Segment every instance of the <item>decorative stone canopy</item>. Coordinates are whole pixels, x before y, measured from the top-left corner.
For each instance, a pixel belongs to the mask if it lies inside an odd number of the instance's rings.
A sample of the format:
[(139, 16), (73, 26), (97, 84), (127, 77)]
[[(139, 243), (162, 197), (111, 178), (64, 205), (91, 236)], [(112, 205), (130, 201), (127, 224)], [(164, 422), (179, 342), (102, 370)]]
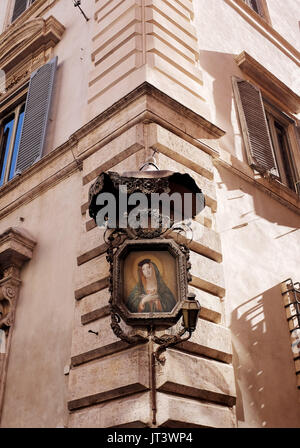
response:
[(36, 18), (29, 21), (24, 24), (20, 24), (13, 32), (4, 35), (0, 42), (0, 68), (6, 72), (17, 66), (21, 62), (29, 55), (42, 48), (45, 50), (49, 48), (53, 48), (61, 39), (64, 32), (65, 28), (55, 17), (51, 16), (46, 19), (40, 18)]
[[(91, 187), (89, 193), (89, 214), (95, 221), (98, 212), (102, 207), (96, 204), (97, 198), (100, 193), (111, 193), (116, 197), (117, 212), (119, 208), (119, 202), (118, 202), (120, 186), (127, 186), (127, 195), (138, 192), (145, 194), (148, 198), (153, 193), (161, 194), (166, 193), (171, 196), (174, 193), (179, 193), (182, 197), (182, 210), (184, 210), (184, 193), (192, 193), (192, 209), (190, 215), (186, 218), (193, 218), (198, 213), (204, 209), (205, 205), (205, 201), (203, 193), (194, 180), (189, 174), (185, 174), (164, 170), (165, 171), (157, 170), (153, 171), (138, 171), (126, 172), (121, 175), (114, 172), (101, 173), (95, 182)], [(171, 206), (171, 214), (174, 213)], [(128, 207), (128, 212), (130, 211), (130, 207)]]

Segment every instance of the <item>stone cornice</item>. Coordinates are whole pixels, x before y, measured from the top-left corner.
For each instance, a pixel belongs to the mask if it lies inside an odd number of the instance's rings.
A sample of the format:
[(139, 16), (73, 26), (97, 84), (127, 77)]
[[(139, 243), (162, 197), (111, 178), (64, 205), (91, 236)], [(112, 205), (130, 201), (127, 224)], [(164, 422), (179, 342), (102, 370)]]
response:
[(0, 68), (6, 72), (6, 73), (41, 47), (45, 50), (52, 48), (60, 41), (65, 30), (65, 27), (52, 16), (51, 16), (46, 19), (40, 18), (36, 18), (29, 21), (16, 27), (9, 33), (3, 35), (0, 41)]
[(271, 96), (284, 105), (291, 112), (296, 114), (300, 112), (300, 97), (258, 62), (245, 51), (235, 57), (235, 60), (240, 69), (247, 75)]
[[(147, 108), (141, 113), (130, 120), (125, 124), (113, 130), (100, 141), (93, 142), (91, 138), (88, 139), (89, 145), (85, 145), (86, 139), (100, 127), (102, 123), (110, 119), (133, 101), (146, 94), (152, 95), (161, 98), (162, 93), (152, 86), (145, 83), (108, 109), (73, 133), (68, 140), (45, 156), (38, 162), (0, 188), (0, 198), (3, 204), (5, 196), (19, 187), (22, 192), (19, 196), (0, 209), (0, 218), (4, 217), (25, 204), (30, 202), (49, 189), (81, 169), (83, 161), (92, 154), (137, 123), (157, 123), (168, 129), (212, 155), (216, 162), (230, 169), (262, 190), (273, 195), (278, 201), (300, 214), (300, 204), (296, 194), (286, 188), (266, 179), (256, 180), (247, 172), (248, 165), (241, 171), (240, 166), (242, 162), (238, 163), (239, 169), (226, 162), (220, 154), (213, 147), (216, 136), (209, 142), (210, 147), (194, 137), (167, 123)], [(56, 170), (46, 176), (32, 187), (26, 190), (26, 182), (39, 176), (50, 166), (55, 162)], [(199, 116), (191, 111), (186, 110), (186, 117), (192, 120), (199, 120)], [(179, 104), (170, 99), (174, 107)], [(224, 132), (217, 128), (218, 132), (222, 136)], [(182, 106), (182, 113), (187, 109)], [(78, 151), (79, 146), (85, 150)], [(202, 123), (198, 121), (198, 126)]]
[(300, 66), (300, 52), (279, 33), (263, 18), (261, 17), (254, 11), (242, 0), (224, 0), (227, 4), (233, 8), (239, 14), (259, 32), (267, 39), (271, 42), (297, 65)]
[[(6, 25), (5, 30), (0, 36), (0, 40), (13, 31), (17, 27), (23, 24), (30, 19), (37, 17), (41, 17), (44, 14), (60, 0), (40, 0), (35, 2), (20, 15), (16, 20), (11, 23), (12, 9), (14, 8), (10, 8), (5, 21)], [(10, 2), (12, 7), (14, 2)]]
[(30, 260), (32, 257), (33, 250), (36, 244), (36, 243), (28, 232), (16, 227), (9, 228), (0, 235), (0, 268), (4, 269), (8, 266), (15, 265), (20, 267), (26, 261)]

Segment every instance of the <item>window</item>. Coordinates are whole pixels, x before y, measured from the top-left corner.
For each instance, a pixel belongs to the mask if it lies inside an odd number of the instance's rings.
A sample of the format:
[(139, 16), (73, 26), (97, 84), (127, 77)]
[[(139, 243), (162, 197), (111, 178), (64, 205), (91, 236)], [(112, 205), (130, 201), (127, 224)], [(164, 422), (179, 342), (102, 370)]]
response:
[(12, 109), (6, 111), (0, 119), (0, 187), (5, 183), (13, 178), (15, 174), (19, 174), (39, 160), (42, 156), (45, 141), (55, 74), (57, 63), (57, 57), (41, 67), (31, 75), (26, 102), (24, 100)]
[(261, 173), (268, 173), (274, 179), (292, 190), (297, 191), (297, 183), (298, 179), (293, 157), (293, 148), (291, 142), (291, 132), (296, 132), (294, 122), (286, 115), (277, 109), (262, 97), (261, 91), (255, 86), (248, 81), (235, 78), (233, 80), (233, 87), (245, 145), (247, 153), (249, 165)]
[(265, 103), (264, 103), (267, 121), (270, 133), (273, 151), (275, 159), (277, 170), (273, 175), (276, 179), (291, 189), (294, 189), (296, 180), (293, 165), (292, 154), (289, 141), (288, 128), (290, 124), (289, 120), (281, 113), (272, 108)]
[(12, 17), (12, 22), (16, 20), (27, 8), (33, 4), (35, 0), (15, 0), (15, 2)]
[(1, 120), (0, 131), (0, 139), (1, 143), (0, 152), (0, 187), (7, 181), (13, 178), (15, 171), (16, 162), (17, 158), (20, 140), (23, 123), (25, 107), (25, 102), (19, 105), (5, 117)]
[(259, 6), (259, 1), (257, 0), (244, 0), (245, 3), (249, 6), (257, 13), (261, 15), (260, 9)]
[(243, 2), (244, 3), (250, 7), (253, 11), (263, 18), (269, 22), (270, 22), (270, 19), (268, 10), (266, 0), (242, 0)]

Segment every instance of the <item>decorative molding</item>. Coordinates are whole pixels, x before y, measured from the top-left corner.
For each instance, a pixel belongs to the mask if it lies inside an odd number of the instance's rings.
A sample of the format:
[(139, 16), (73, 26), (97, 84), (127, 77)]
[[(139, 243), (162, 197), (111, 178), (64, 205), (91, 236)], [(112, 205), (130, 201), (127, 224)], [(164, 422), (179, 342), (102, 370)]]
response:
[(208, 113), (208, 107), (206, 103), (201, 70), (198, 63), (199, 51), (196, 32), (192, 20), (194, 14), (192, 1), (174, 0), (170, 1), (160, 0), (128, 0), (120, 2), (103, 1), (97, 8), (93, 30), (92, 60), (94, 67), (90, 73), (89, 82), (89, 97), (88, 102), (93, 110), (103, 110), (128, 92), (128, 86), (136, 86), (145, 81), (149, 81), (155, 86), (160, 87), (171, 96), (205, 117)]
[[(247, 4), (245, 0), (235, 0), (241, 7), (245, 8), (246, 11), (254, 17), (257, 18), (257, 16), (261, 19), (265, 20), (265, 21), (271, 25), (271, 21), (270, 17), (266, 0), (257, 0), (258, 6), (260, 12), (258, 13), (250, 6)], [(244, 4), (240, 3), (243, 2)]]
[(300, 67), (300, 52), (282, 36), (263, 18), (259, 15), (253, 10), (242, 0), (223, 0), (239, 14), (259, 32), (274, 45), (295, 63)]
[(52, 48), (60, 41), (65, 30), (65, 27), (52, 16), (51, 16), (46, 19), (40, 18), (36, 18), (29, 21), (24, 24), (20, 24), (17, 28), (15, 28), (8, 34), (3, 36), (0, 42), (0, 68), (7, 73), (21, 62), (38, 50), (46, 51), (50, 48)]
[(2, 411), (5, 385), (11, 340), (15, 317), (15, 313), (21, 282), (20, 277), (21, 269), (24, 263), (32, 258), (34, 248), (36, 243), (26, 231), (16, 228), (9, 228), (0, 235), (0, 327), (0, 335), (1, 339), (0, 344), (1, 348), (0, 357), (0, 420)]
[(270, 72), (251, 56), (246, 52), (244, 51), (234, 58), (240, 69), (247, 75), (272, 97), (279, 102), (284, 104), (289, 111), (296, 114), (300, 112), (300, 97), (275, 76)]
[[(12, 31), (15, 27), (19, 27), (20, 25), (33, 18), (42, 16), (60, 0), (39, 0), (35, 2), (22, 13), (15, 21), (11, 22), (13, 13), (14, 4), (14, 0), (10, 0), (10, 4), (7, 12), (5, 21), (6, 27), (4, 32), (3, 30), (3, 35), (6, 35)], [(0, 37), (1, 39), (1, 34)]]
[[(20, 176), (16, 176), (0, 188), (0, 195), (2, 207), (0, 209), (0, 218), (6, 216), (21, 206), (30, 202), (47, 190), (65, 179), (81, 168), (82, 162), (94, 153), (136, 124), (153, 122), (159, 124), (205, 152), (213, 154), (215, 158), (219, 154), (214, 148), (215, 140), (224, 135), (224, 131), (197, 114), (166, 95), (148, 83), (144, 83), (107, 110), (80, 128), (65, 142), (46, 155), (39, 161), (23, 172)], [(145, 108), (138, 114), (131, 118), (119, 127), (112, 130), (96, 143), (91, 134), (96, 133), (101, 125), (125, 109), (130, 107), (133, 103), (140, 100), (145, 95)], [(162, 104), (169, 108), (172, 114), (181, 118), (177, 126), (168, 122), (154, 110), (154, 105), (158, 110)], [(15, 191), (22, 183), (22, 195), (6, 205), (3, 199), (10, 191)], [(56, 172), (41, 179), (41, 174), (46, 172), (48, 166), (52, 166), (55, 160), (58, 168)], [(205, 143), (198, 139), (196, 133), (202, 131), (210, 135), (211, 141), (206, 139)], [(30, 180), (29, 189), (23, 185)], [(79, 152), (79, 147), (85, 148)], [(70, 157), (66, 159), (68, 151)], [(36, 183), (33, 182), (36, 177)]]

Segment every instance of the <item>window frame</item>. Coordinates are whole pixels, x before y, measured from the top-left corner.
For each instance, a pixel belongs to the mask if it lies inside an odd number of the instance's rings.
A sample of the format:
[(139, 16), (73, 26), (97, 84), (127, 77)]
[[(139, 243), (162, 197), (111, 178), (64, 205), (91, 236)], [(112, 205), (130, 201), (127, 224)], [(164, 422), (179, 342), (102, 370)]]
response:
[[(14, 103), (14, 105), (7, 108), (0, 118), (0, 150), (2, 146), (2, 126), (4, 122), (11, 114), (15, 114), (13, 126), (9, 146), (8, 153), (8, 157), (5, 166), (4, 177), (2, 183), (0, 183), (0, 189), (4, 185), (10, 180), (12, 180), (15, 174), (9, 180), (11, 168), (11, 164), (15, 148), (15, 142), (19, 123), (19, 119), (22, 112), (21, 111), (24, 107), (23, 113), (25, 112), (25, 108), (27, 92), (26, 90), (25, 98), (23, 94), (20, 100)], [(18, 148), (15, 150), (19, 151), (20, 139), (19, 141)], [(0, 173), (2, 172), (3, 164), (0, 168)], [(22, 133), (22, 127), (21, 129), (21, 135)]]
[[(254, 173), (258, 173), (267, 178), (270, 182), (274, 181), (286, 190), (291, 193), (299, 195), (300, 186), (300, 141), (297, 137), (297, 122), (294, 116), (289, 114), (282, 110), (273, 102), (259, 85), (251, 79), (232, 76), (232, 83), (237, 115), (244, 144), (246, 150), (247, 160)], [(259, 95), (259, 104), (263, 111), (265, 118), (265, 130), (268, 136), (269, 148), (272, 154), (274, 164), (274, 168), (261, 170), (257, 164), (254, 153), (253, 140), (254, 134), (250, 137), (247, 119), (245, 113), (245, 104), (242, 99), (240, 89), (238, 85), (240, 82), (249, 83), (251, 87), (257, 91)], [(281, 151), (275, 127), (275, 121), (284, 131), (284, 136), (286, 140), (287, 160), (288, 169), (286, 171), (284, 157)]]
[(265, 0), (255, 0), (257, 3), (257, 9), (261, 11), (261, 13), (257, 12), (252, 6), (250, 6), (246, 0), (233, 0), (237, 3), (242, 7), (248, 12), (250, 12), (253, 16), (257, 18), (259, 17), (270, 25), (272, 25), (272, 24), (268, 8), (267, 1)]
[[(292, 129), (295, 125), (293, 121), (286, 116), (268, 101), (263, 96), (263, 102), (270, 134), (272, 146), (280, 178), (276, 176), (272, 175), (274, 179), (290, 189), (297, 192), (296, 184), (298, 180), (297, 172), (297, 168), (294, 156), (294, 148), (292, 136)], [(279, 143), (276, 130), (276, 124), (277, 122), (284, 131), (284, 136), (286, 141), (284, 150), (288, 151), (286, 152), (288, 167), (286, 169), (282, 154), (282, 150)]]
[(15, 20), (11, 20), (13, 19), (13, 15), (15, 6), (17, 0), (12, 0), (12, 3), (10, 8), (9, 23), (10, 24), (14, 23), (18, 18), (22, 16), (24, 12), (28, 10), (34, 3), (34, 2), (38, 0), (27, 0), (26, 7), (24, 11), (17, 17), (16, 16)]
[[(14, 92), (6, 98), (0, 103), (0, 128), (5, 119), (16, 110), (20, 110), (22, 106), (26, 104), (26, 101), (29, 88), (29, 81), (21, 86)], [(3, 182), (0, 186), (0, 189), (16, 176), (14, 176), (9, 180), (8, 179), (10, 170), (10, 166), (12, 158), (13, 148), (14, 144), (11, 142), (15, 140), (15, 137), (18, 124), (18, 118), (14, 124), (14, 132), (11, 141), (9, 151), (9, 158), (7, 162), (5, 170), (5, 174)], [(2, 142), (2, 138), (0, 134), (0, 149)], [(0, 172), (1, 174), (2, 167), (0, 167)], [(1, 134), (1, 127), (0, 132)]]

